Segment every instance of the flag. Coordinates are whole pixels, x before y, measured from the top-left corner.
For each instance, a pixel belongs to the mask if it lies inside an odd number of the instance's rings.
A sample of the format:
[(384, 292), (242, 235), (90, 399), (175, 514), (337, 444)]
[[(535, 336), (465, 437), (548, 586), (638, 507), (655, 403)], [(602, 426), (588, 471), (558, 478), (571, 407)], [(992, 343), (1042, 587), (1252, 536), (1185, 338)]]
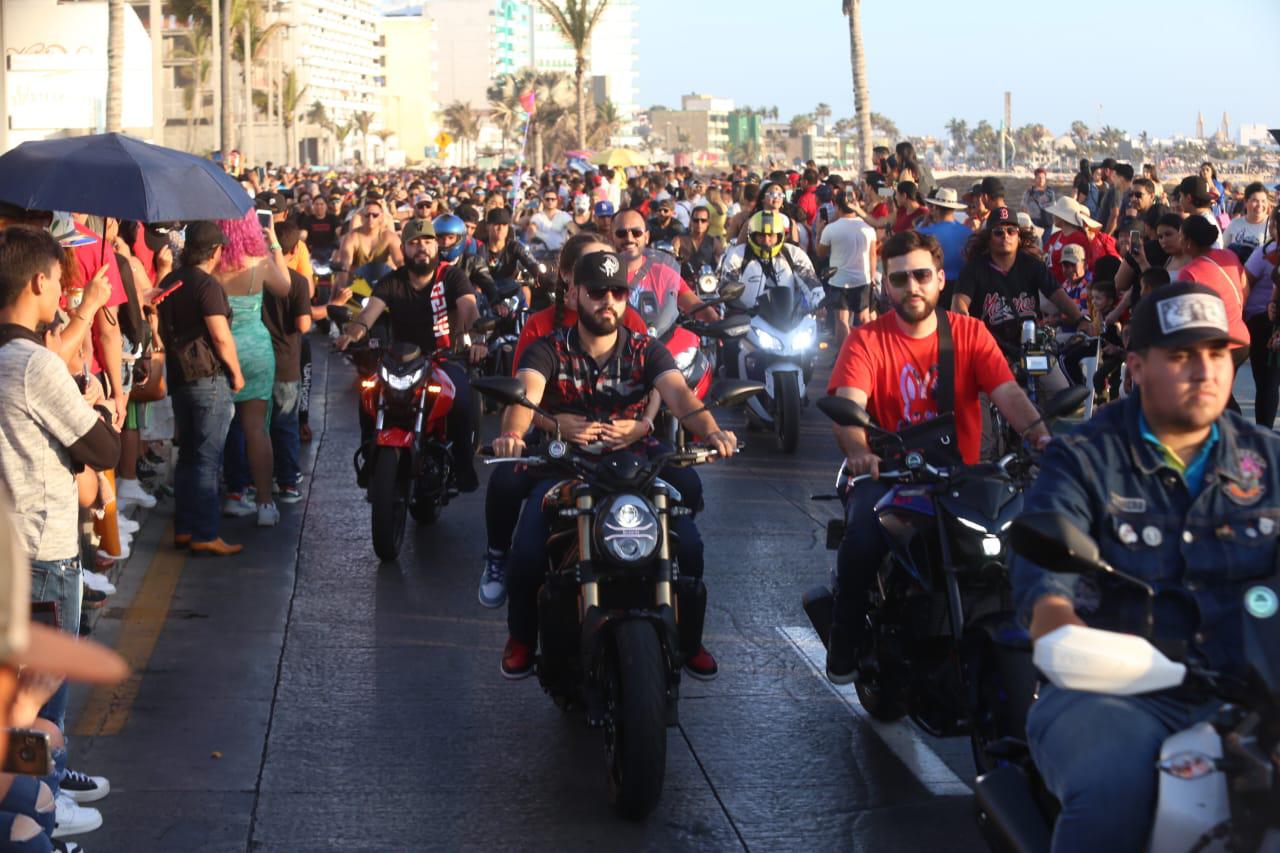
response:
[(535, 91), (531, 89), (519, 97), (519, 101), (522, 109), (527, 113), (532, 116), (535, 112), (536, 107), (535, 102)]

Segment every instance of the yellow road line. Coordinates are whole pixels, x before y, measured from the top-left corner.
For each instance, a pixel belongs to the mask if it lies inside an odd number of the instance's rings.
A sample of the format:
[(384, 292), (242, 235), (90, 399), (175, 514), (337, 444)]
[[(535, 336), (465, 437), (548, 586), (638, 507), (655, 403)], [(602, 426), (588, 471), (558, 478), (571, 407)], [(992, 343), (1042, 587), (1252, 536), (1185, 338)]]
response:
[(142, 679), (165, 623), (176, 587), (187, 556), (170, 545), (174, 535), (172, 525), (168, 525), (133, 601), (123, 618), (123, 624), (115, 649), (131, 666), (132, 675), (119, 686), (95, 688), (89, 695), (71, 734), (78, 736), (115, 735), (120, 733), (126, 722), (141, 685)]

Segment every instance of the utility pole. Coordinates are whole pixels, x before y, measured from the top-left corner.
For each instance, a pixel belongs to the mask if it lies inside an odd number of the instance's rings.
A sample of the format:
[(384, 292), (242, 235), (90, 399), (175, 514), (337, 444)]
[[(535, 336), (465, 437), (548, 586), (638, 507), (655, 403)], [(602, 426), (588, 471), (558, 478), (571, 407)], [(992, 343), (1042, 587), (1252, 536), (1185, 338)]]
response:
[(253, 149), (254, 115), (252, 79), (252, 63), (250, 25), (249, 15), (246, 14), (242, 23), (243, 49), (244, 105), (245, 111), (242, 135), (241, 156), (242, 166), (246, 167), (253, 164)]
[(220, 69), (219, 84), (222, 90), (220, 110), (221, 122), (219, 138), (219, 145), (222, 151), (224, 166), (229, 164), (229, 157), (233, 144), (232, 128), (233, 124), (231, 97), (232, 93), (230, 61), (232, 0), (212, 0), (212, 5), (216, 6), (223, 2), (219, 31), (220, 35), (219, 44)]
[(212, 119), (214, 146), (222, 149), (224, 169), (226, 163), (227, 151), (224, 147), (222, 101), (223, 86), (222, 81), (222, 55), (221, 0), (213, 0), (210, 4), (211, 16), (211, 77), (213, 81), (213, 115)]
[(165, 89), (163, 85), (163, 30), (160, 0), (148, 0), (148, 19), (151, 38), (153, 119), (152, 142), (158, 145), (164, 145), (164, 108), (163, 99)]

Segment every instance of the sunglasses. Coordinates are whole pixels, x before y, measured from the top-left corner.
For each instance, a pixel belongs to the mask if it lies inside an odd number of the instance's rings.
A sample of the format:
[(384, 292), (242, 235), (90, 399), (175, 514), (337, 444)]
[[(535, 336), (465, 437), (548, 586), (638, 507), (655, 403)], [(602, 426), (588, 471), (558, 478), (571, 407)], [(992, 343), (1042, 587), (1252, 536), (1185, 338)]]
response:
[(769, 192), (764, 195), (764, 198), (769, 199), (780, 199), (785, 197), (783, 193), (777, 192)]
[(907, 286), (910, 279), (914, 279), (918, 284), (927, 284), (935, 278), (935, 271), (930, 268), (917, 268), (909, 270), (888, 273), (886, 277), (891, 286), (898, 288), (902, 288)]
[(598, 301), (603, 299), (606, 294), (610, 296), (616, 301), (626, 301), (629, 295), (629, 288), (625, 287), (608, 287), (604, 288), (584, 288), (590, 298)]
[(1014, 226), (1001, 226), (990, 229), (992, 236), (1003, 237), (1016, 236), (1020, 233), (1020, 229)]
[(690, 222), (699, 223), (708, 223), (710, 219), (703, 217), (693, 217)]
[(615, 238), (623, 238), (629, 236), (637, 239), (645, 233), (645, 230), (641, 228), (619, 228), (614, 231)]
[(365, 215), (371, 218), (378, 218), (381, 214), (381, 210), (368, 210)]

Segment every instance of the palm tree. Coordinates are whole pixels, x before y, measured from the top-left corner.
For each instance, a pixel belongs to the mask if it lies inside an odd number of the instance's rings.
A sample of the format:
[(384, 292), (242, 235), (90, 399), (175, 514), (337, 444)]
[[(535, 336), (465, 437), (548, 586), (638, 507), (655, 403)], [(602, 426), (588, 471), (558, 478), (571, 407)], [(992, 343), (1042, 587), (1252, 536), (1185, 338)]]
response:
[(186, 150), (191, 151), (195, 144), (195, 128), (197, 107), (203, 113), (203, 95), (212, 67), (211, 36), (208, 26), (202, 29), (193, 27), (185, 33), (185, 44), (175, 45), (172, 57), (184, 61), (175, 68), (177, 81), (182, 90), (183, 109), (186, 115), (187, 137)]
[(1125, 131), (1106, 125), (1098, 132), (1098, 139), (1103, 149), (1110, 153), (1114, 153), (1126, 136)]
[(580, 148), (585, 148), (587, 143), (587, 127), (585, 105), (584, 78), (586, 70), (586, 56), (593, 30), (608, 4), (608, 0), (587, 0), (562, 0), (563, 8), (550, 0), (537, 0), (538, 4), (552, 19), (559, 31), (575, 52), (575, 82), (577, 117), (577, 143)]
[(996, 130), (987, 120), (981, 120), (970, 133), (970, 143), (973, 147), (975, 152), (983, 162), (987, 162), (994, 156), (998, 146), (998, 139)]
[(1070, 134), (1076, 142), (1078, 147), (1087, 153), (1090, 136), (1090, 132), (1088, 126), (1080, 120), (1076, 120), (1071, 123), (1070, 128)]
[(117, 132), (121, 131), (123, 93), (124, 20), (125, 5), (123, 0), (108, 0), (107, 66), (107, 91), (105, 113), (105, 128), (107, 132)]
[(832, 110), (828, 104), (821, 102), (816, 105), (811, 115), (815, 122), (819, 124), (824, 124), (825, 120), (832, 115)]
[(359, 111), (352, 114), (352, 124), (355, 130), (359, 132), (362, 141), (360, 153), (361, 164), (367, 167), (368, 163), (368, 154), (367, 139), (374, 117), (373, 113), (366, 111)]
[(962, 157), (964, 155), (969, 133), (967, 122), (962, 119), (952, 117), (947, 123), (946, 127), (957, 153)]
[(387, 143), (390, 138), (396, 135), (396, 131), (385, 128), (374, 131), (373, 134), (382, 142), (382, 162), (386, 164)]
[(891, 144), (896, 140), (900, 138), (900, 131), (894, 122), (889, 118), (878, 113), (873, 112), (870, 117), (872, 125), (876, 134), (885, 136)]
[(812, 117), (808, 115), (796, 115), (790, 120), (789, 127), (791, 136), (799, 136), (804, 134), (809, 130), (813, 123)]
[(303, 97), (309, 86), (298, 87), (297, 74), (292, 70), (287, 70), (282, 76), (280, 88), (280, 104), (282, 121), (286, 132), (288, 151), (285, 162), (295, 162), (294, 158), (298, 156), (297, 142), (295, 133), (296, 121)]
[(853, 120), (848, 118), (843, 118), (836, 121), (831, 129), (837, 137), (846, 137), (852, 132), (855, 126)]
[(462, 143), (461, 148), (464, 162), (470, 162), (473, 143), (479, 134), (480, 115), (472, 108), (470, 102), (455, 101), (448, 105), (440, 113), (445, 128), (451, 135)]
[(330, 123), (328, 128), (335, 141), (337, 149), (336, 159), (340, 162), (344, 159), (343, 152), (345, 141), (355, 127), (354, 123), (350, 122), (339, 124)]
[(606, 148), (611, 144), (612, 138), (622, 127), (622, 118), (612, 100), (606, 99), (595, 105), (595, 115), (588, 133), (588, 143), (595, 148)]
[(850, 38), (850, 50), (856, 120), (858, 124), (861, 161), (862, 168), (867, 169), (872, 166), (872, 126), (865, 57), (860, 16), (861, 0), (842, 0), (842, 12), (848, 19)]
[[(332, 124), (326, 109), (321, 101), (318, 99), (312, 103), (304, 117), (308, 123), (319, 127), (327, 132), (332, 132)], [(323, 152), (318, 152), (319, 159), (324, 160), (329, 159), (323, 156)]]

